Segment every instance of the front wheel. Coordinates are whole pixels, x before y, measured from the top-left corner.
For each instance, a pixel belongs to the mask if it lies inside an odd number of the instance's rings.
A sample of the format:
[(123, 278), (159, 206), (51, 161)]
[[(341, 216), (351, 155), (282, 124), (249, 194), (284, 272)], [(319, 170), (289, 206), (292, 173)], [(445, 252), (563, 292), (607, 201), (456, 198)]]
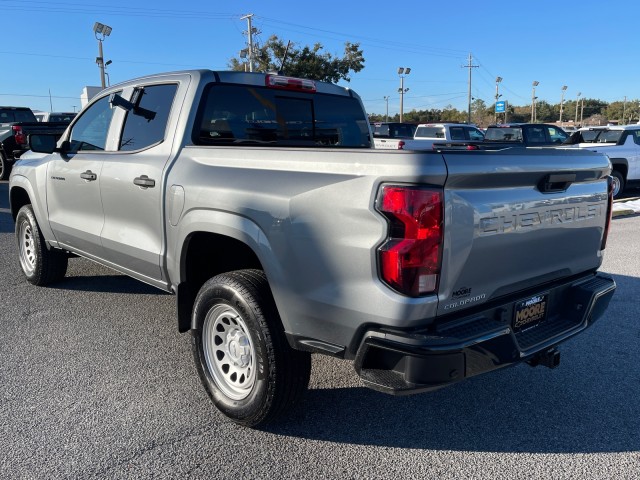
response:
[(309, 353), (292, 349), (287, 342), (281, 322), (264, 273), (259, 270), (240, 270), (219, 275), (206, 282), (197, 295), (193, 313), (196, 327), (192, 331), (192, 345), (196, 367), (201, 380), (213, 402), (220, 411), (235, 422), (250, 427), (257, 427), (265, 424), (284, 413), (297, 403), (307, 388), (311, 369), (311, 358)]
[(41, 233), (34, 214), (32, 206), (28, 204), (20, 209), (16, 218), (15, 231), (18, 244), (19, 261), (24, 274), (29, 282), (35, 285), (42, 286), (61, 280), (66, 274), (68, 263), (68, 258), (65, 252), (55, 249), (48, 249)]

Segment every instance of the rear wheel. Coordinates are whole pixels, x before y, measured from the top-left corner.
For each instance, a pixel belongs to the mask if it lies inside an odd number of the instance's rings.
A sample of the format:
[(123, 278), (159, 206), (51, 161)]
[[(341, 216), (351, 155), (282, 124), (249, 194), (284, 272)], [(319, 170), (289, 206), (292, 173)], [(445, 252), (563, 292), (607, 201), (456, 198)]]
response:
[(613, 179), (613, 198), (617, 198), (621, 195), (624, 190), (625, 185), (625, 181), (623, 175), (618, 170), (614, 170), (610, 173)]
[(34, 285), (43, 286), (60, 280), (65, 276), (68, 264), (68, 258), (65, 252), (55, 249), (48, 249), (39, 228), (31, 205), (25, 205), (19, 210), (16, 220), (15, 230), (18, 246), (20, 265), (28, 281)]
[(264, 273), (259, 270), (240, 270), (215, 276), (204, 284), (197, 296), (193, 313), (197, 328), (192, 330), (192, 342), (195, 364), (202, 382), (217, 408), (236, 423), (251, 427), (261, 426), (290, 410), (300, 399), (308, 385), (311, 367), (310, 353), (293, 350), (287, 342), (281, 322)]

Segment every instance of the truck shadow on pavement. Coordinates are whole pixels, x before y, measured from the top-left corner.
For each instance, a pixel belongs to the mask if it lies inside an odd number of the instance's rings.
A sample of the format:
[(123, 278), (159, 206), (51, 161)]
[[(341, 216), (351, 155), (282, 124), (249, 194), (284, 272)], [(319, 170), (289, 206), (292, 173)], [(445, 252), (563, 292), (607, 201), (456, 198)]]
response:
[[(626, 452), (640, 450), (640, 382), (638, 378), (638, 360), (640, 356), (640, 325), (637, 321), (638, 299), (630, 306), (628, 294), (640, 290), (640, 278), (615, 276), (619, 288), (606, 314), (589, 329), (560, 347), (562, 357), (560, 366), (552, 371), (542, 367), (533, 368), (522, 365), (481, 376), (435, 392), (409, 396), (393, 397), (363, 387), (328, 389), (321, 387), (310, 390), (295, 415), (267, 429), (273, 434), (352, 444), (372, 445), (393, 448), (495, 452), (563, 453)], [(349, 362), (314, 357), (314, 362), (332, 362), (329, 367), (345, 378), (356, 377)]]

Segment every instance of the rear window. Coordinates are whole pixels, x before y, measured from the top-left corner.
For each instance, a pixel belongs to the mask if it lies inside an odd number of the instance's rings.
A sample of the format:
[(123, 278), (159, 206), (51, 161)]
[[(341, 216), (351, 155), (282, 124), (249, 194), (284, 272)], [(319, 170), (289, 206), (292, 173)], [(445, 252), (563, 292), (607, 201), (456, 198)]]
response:
[(199, 110), (193, 138), (196, 145), (243, 145), (311, 146), (347, 148), (370, 147), (369, 124), (360, 104), (355, 98), (317, 93), (313, 94), (249, 86), (211, 84), (206, 87)]
[(598, 143), (616, 143), (620, 138), (623, 132), (622, 130), (601, 130), (597, 136), (591, 141)]
[(0, 123), (27, 122), (36, 122), (37, 120), (35, 116), (31, 110), (25, 109), (0, 109)]
[(445, 139), (445, 132), (444, 127), (419, 126), (416, 130), (415, 138), (427, 137), (425, 138), (438, 138)]
[(485, 140), (489, 141), (512, 142), (522, 142), (522, 129), (518, 127), (517, 128), (511, 127), (499, 127), (497, 128), (488, 128), (485, 134)]
[(67, 114), (51, 114), (49, 118), (49, 122), (63, 122), (70, 123), (73, 118), (78, 114), (74, 113), (69, 113)]

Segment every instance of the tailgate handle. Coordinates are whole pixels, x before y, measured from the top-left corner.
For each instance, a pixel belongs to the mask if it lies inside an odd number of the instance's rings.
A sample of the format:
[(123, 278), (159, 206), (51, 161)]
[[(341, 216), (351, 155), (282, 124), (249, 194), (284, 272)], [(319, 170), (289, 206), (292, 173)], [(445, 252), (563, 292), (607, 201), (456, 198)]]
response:
[(568, 174), (548, 174), (539, 182), (538, 187), (541, 192), (546, 193), (557, 192), (561, 192), (567, 190), (572, 183), (576, 181), (576, 173), (570, 173)]

